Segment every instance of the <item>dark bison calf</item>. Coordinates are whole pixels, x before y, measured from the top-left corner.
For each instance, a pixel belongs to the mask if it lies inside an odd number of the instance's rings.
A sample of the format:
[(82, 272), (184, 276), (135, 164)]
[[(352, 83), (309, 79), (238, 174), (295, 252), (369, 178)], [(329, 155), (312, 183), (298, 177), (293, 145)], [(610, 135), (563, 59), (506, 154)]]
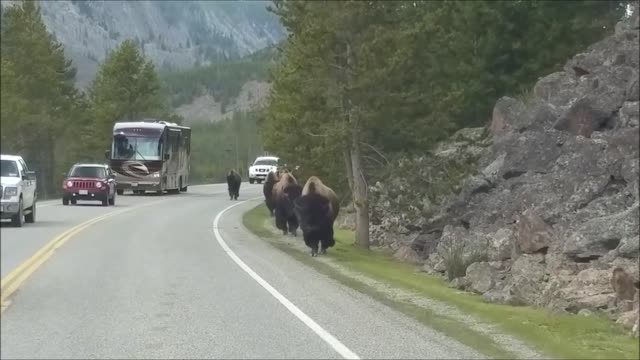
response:
[(241, 183), (241, 178), (239, 174), (234, 171), (236, 170), (231, 170), (228, 174), (226, 178), (227, 179), (228, 189), (229, 195), (231, 200), (237, 200), (239, 196), (239, 191)]
[(299, 197), (302, 191), (302, 187), (297, 182), (291, 173), (286, 172), (281, 175), (279, 181), (273, 186), (272, 194), (275, 205), (275, 222), (278, 229), (282, 230), (284, 235), (290, 233), (295, 236), (297, 235), (298, 221), (294, 211), (294, 200)]
[(263, 194), (265, 198), (265, 203), (270, 213), (270, 216), (273, 216), (276, 205), (274, 200), (273, 191), (274, 185), (278, 182), (279, 178), (277, 172), (271, 171), (267, 176), (264, 183), (263, 188)]
[(305, 185), (301, 195), (295, 202), (295, 212), (299, 221), (305, 243), (310, 248), (312, 256), (317, 256), (319, 244), (320, 246), (320, 253), (326, 253), (326, 249), (335, 245), (333, 225), (339, 211), (339, 205), (337, 197), (332, 189), (323, 184), (316, 176), (310, 177)]

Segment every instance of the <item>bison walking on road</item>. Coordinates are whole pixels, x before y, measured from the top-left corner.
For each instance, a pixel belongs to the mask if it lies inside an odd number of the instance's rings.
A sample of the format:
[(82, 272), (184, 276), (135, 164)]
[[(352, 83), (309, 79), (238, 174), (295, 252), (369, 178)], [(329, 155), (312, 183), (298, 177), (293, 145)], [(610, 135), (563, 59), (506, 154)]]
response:
[(272, 170), (267, 176), (264, 183), (263, 188), (263, 194), (265, 198), (265, 203), (270, 213), (270, 216), (274, 217), (274, 211), (276, 206), (274, 200), (273, 191), (274, 185), (278, 182), (279, 178), (278, 173)]
[(319, 178), (313, 176), (309, 178), (304, 187), (301, 195), (295, 202), (295, 212), (299, 221), (305, 243), (310, 248), (312, 256), (317, 256), (319, 244), (321, 254), (326, 253), (326, 249), (335, 245), (333, 226), (335, 220), (339, 212), (339, 204), (338, 199), (334, 191), (330, 188), (322, 183)]
[(295, 236), (297, 235), (298, 221), (294, 211), (294, 202), (300, 195), (302, 191), (302, 187), (297, 182), (295, 178), (292, 174), (285, 172), (280, 177), (278, 181), (273, 187), (272, 192), (272, 196), (275, 206), (275, 222), (278, 229), (282, 230), (284, 235), (291, 234)]
[(230, 200), (237, 200), (239, 196), (239, 191), (241, 183), (241, 178), (240, 176), (235, 170), (231, 170), (227, 175), (226, 180), (227, 178), (228, 189)]

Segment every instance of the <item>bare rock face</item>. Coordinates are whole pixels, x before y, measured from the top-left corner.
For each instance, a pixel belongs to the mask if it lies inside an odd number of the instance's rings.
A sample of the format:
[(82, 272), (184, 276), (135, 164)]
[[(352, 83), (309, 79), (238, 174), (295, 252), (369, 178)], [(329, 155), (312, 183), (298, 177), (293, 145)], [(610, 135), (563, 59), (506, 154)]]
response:
[(514, 232), (510, 228), (506, 227), (507, 228), (502, 228), (493, 233), (487, 234), (488, 244), (488, 259), (491, 261), (501, 261), (509, 259), (511, 256), (514, 240)]
[[(480, 294), (488, 301), (506, 304), (524, 304), (542, 306), (557, 312), (584, 313), (606, 312), (631, 329), (637, 322), (637, 299), (640, 256), (640, 190), (640, 130), (638, 88), (640, 36), (637, 14), (617, 25), (615, 34), (591, 46), (568, 61), (563, 70), (541, 78), (534, 87), (531, 98), (523, 100), (506, 97), (499, 99), (495, 105), (489, 129), (491, 139), (472, 151), (475, 160), (472, 170), (460, 180), (452, 193), (430, 202), (417, 197), (407, 209), (422, 208), (422, 214), (396, 208), (380, 218), (401, 219), (396, 228), (412, 229), (419, 253), (426, 258), (425, 271), (448, 275), (454, 286)], [(453, 150), (461, 146), (460, 138), (438, 147), (436, 155), (454, 159), (466, 153)], [(421, 169), (406, 174), (407, 178), (435, 172)], [(406, 186), (402, 191), (419, 193), (416, 187)], [(384, 201), (393, 202), (391, 195), (385, 195)]]
[[(634, 207), (617, 214), (592, 219), (584, 223), (566, 239), (564, 246), (564, 254), (577, 260), (586, 259), (596, 259), (617, 248), (622, 244), (621, 249), (622, 255), (637, 256), (638, 248), (638, 218), (639, 214), (637, 204)], [(620, 242), (624, 239), (625, 243)]]
[(522, 215), (517, 225), (517, 243), (518, 250), (524, 253), (529, 254), (537, 253), (541, 251), (546, 252), (552, 241), (552, 230), (542, 219), (531, 210), (526, 210)]
[[(619, 116), (618, 127), (629, 127), (636, 128), (640, 126), (640, 102), (636, 100), (632, 102), (630, 101), (625, 102), (619, 111)], [(636, 83), (637, 85), (637, 78)]]
[(525, 106), (521, 101), (508, 97), (504, 97), (499, 99), (494, 108), (490, 130), (493, 136), (501, 136), (512, 131), (519, 131), (524, 124), (520, 120), (522, 119), (525, 112)]

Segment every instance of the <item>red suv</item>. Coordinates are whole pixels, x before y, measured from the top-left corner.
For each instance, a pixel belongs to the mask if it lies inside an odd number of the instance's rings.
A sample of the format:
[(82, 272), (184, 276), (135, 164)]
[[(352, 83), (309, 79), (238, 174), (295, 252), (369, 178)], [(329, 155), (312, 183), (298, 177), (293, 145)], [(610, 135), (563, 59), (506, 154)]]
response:
[(115, 205), (116, 192), (115, 187), (115, 176), (108, 165), (100, 164), (76, 164), (72, 166), (63, 183), (63, 205), (76, 204), (77, 200), (97, 201), (101, 201), (103, 206)]

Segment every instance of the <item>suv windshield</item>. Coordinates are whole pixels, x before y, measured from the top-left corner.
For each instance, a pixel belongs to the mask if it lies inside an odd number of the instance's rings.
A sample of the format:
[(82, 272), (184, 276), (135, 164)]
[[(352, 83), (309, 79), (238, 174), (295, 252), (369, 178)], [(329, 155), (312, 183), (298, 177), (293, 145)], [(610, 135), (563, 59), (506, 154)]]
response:
[(277, 160), (267, 159), (262, 159), (260, 160), (256, 160), (253, 165), (255, 166), (259, 165), (268, 166), (277, 166)]
[(1, 176), (4, 177), (17, 177), (20, 175), (19, 174), (16, 162), (12, 160), (1, 160), (0, 164)]
[(104, 167), (99, 167), (91, 166), (93, 167), (85, 166), (77, 166), (72, 169), (70, 173), (70, 177), (77, 177), (100, 178), (106, 178), (106, 172)]

